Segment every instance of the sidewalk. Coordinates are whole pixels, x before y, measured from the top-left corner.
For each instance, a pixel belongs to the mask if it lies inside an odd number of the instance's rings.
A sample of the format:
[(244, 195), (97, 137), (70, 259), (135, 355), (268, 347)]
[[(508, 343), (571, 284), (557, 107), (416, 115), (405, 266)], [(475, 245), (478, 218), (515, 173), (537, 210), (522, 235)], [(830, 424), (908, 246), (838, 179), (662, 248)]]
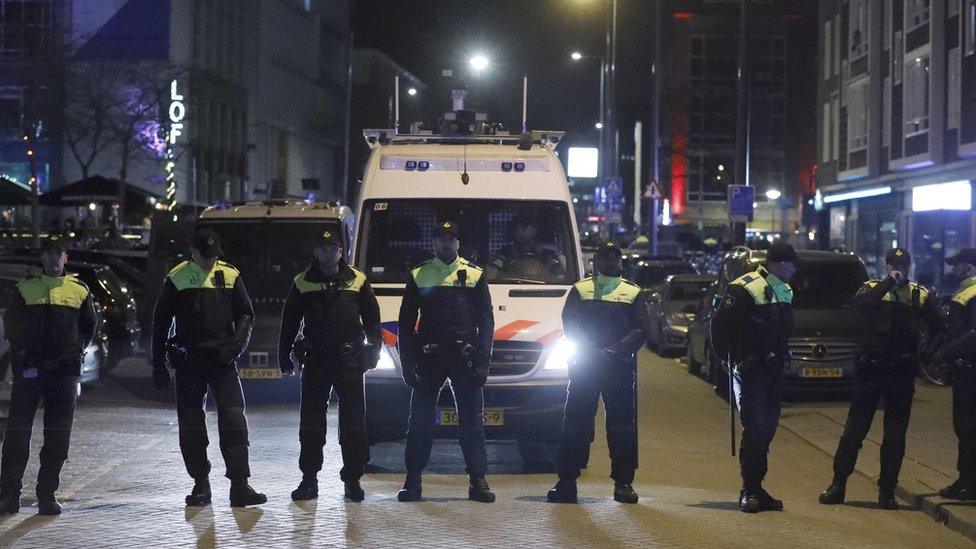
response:
[[(931, 386), (918, 381), (907, 440), (907, 447), (896, 495), (952, 529), (976, 541), (976, 503), (964, 503), (940, 498), (937, 491), (956, 479), (956, 438), (952, 428), (951, 405), (951, 388)], [(822, 403), (791, 402), (785, 404), (780, 424), (833, 458), (846, 418), (849, 403), (839, 400), (834, 402)], [(879, 454), (883, 431), (883, 410), (879, 409), (859, 455), (855, 472), (876, 482), (880, 472)], [(847, 501), (874, 501), (877, 494), (873, 491), (868, 493), (852, 492), (849, 487)], [(831, 480), (829, 471), (824, 474), (823, 487), (827, 486)]]

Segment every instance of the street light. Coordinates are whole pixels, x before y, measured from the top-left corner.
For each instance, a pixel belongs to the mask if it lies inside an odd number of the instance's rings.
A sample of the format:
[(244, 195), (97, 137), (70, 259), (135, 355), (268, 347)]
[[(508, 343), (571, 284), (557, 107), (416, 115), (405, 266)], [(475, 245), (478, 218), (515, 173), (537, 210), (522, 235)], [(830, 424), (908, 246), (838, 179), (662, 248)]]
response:
[(782, 194), (780, 190), (774, 189), (770, 189), (766, 191), (765, 195), (769, 200), (774, 201), (778, 200)]
[(605, 82), (606, 62), (605, 57), (594, 55), (585, 55), (578, 51), (573, 51), (570, 56), (573, 61), (577, 62), (586, 59), (597, 59), (600, 61), (599, 90), (599, 98), (600, 102), (599, 111), (599, 121), (595, 125), (596, 129), (601, 131), (599, 142), (600, 156), (600, 160), (599, 177), (605, 176), (608, 170), (607, 153), (607, 148), (605, 142), (605, 136), (602, 132), (604, 125), (603, 121), (607, 119), (605, 96)]
[(472, 57), (469, 61), (471, 68), (476, 72), (480, 72), (484, 70), (488, 67), (489, 63), (488, 58), (483, 55), (478, 54)]
[(595, 124), (595, 128), (598, 130), (602, 130), (604, 126), (602, 122), (596, 122)]
[(412, 87), (407, 90), (408, 95), (413, 96), (417, 95), (417, 93), (418, 93), (416, 88), (415, 88)]
[(583, 56), (580, 52), (576, 51), (575, 51), (571, 53), (571, 59), (575, 61), (580, 61), (583, 57)]

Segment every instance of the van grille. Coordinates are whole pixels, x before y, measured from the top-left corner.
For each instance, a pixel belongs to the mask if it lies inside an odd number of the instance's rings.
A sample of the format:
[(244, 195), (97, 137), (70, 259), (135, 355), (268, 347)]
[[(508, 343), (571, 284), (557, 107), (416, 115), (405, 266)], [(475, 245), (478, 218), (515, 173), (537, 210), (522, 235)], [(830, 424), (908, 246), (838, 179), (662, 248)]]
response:
[(805, 362), (826, 362), (849, 361), (854, 359), (857, 347), (857, 341), (846, 340), (811, 338), (795, 338), (788, 341), (793, 356), (793, 360)]
[(494, 345), (489, 373), (491, 377), (524, 375), (532, 370), (538, 362), (543, 347), (541, 343), (537, 342), (503, 341), (495, 341)]

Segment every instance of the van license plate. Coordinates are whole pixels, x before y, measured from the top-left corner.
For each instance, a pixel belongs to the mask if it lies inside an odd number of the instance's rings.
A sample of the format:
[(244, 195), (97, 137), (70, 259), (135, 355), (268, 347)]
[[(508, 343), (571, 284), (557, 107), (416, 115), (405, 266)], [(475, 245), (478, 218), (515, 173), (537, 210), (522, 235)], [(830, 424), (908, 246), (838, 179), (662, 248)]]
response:
[[(438, 409), (437, 424), (441, 426), (447, 426), (458, 425), (458, 415), (457, 410), (445, 408)], [(484, 409), (484, 424), (487, 426), (500, 426), (504, 425), (504, 409)]]
[(843, 370), (840, 368), (803, 368), (801, 377), (806, 378), (843, 378)]
[(241, 368), (239, 374), (242, 379), (277, 379), (283, 377), (279, 368)]

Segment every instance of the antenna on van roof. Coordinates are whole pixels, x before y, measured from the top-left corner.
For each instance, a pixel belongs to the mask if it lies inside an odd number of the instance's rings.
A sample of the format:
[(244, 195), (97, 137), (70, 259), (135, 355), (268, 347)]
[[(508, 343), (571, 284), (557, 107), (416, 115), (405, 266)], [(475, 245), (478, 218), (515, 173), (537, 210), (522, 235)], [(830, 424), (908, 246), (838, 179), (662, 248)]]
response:
[(394, 79), (394, 88), (395, 86), (394, 95), (395, 110), (394, 119), (394, 135), (399, 135), (399, 121), (400, 117), (399, 110), (399, 76), (397, 75)]
[(522, 133), (525, 133), (527, 130), (527, 76), (523, 74), (523, 85), (522, 126)]

